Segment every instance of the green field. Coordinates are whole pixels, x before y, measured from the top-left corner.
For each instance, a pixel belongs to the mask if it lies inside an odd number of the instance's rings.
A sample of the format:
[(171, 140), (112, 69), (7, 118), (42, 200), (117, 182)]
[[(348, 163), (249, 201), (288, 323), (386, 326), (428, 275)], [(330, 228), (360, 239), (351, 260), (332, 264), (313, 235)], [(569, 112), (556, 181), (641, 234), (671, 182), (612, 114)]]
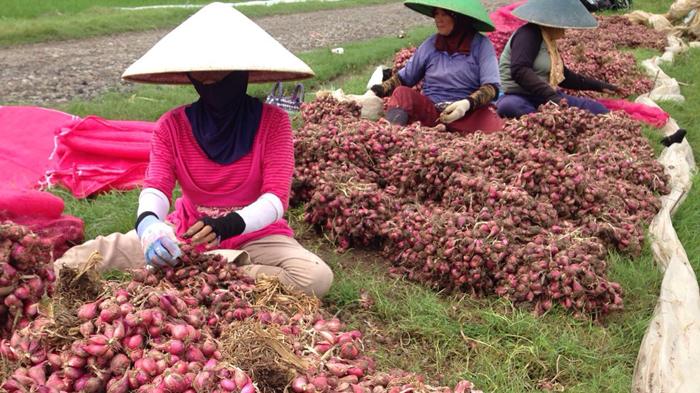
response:
[[(358, 251), (336, 254), (332, 245), (309, 229), (301, 220), (302, 208), (295, 208), (288, 213), (290, 221), (306, 246), (317, 252), (330, 263), (336, 274), (336, 281), (325, 302), (326, 308), (368, 335), (369, 349), (379, 361), (381, 368), (398, 367), (427, 374), (430, 380), (443, 384), (452, 384), (463, 377), (469, 379), (486, 392), (519, 392), (561, 391), (586, 393), (597, 392), (629, 392), (637, 352), (658, 297), (661, 278), (647, 247), (640, 258), (632, 259), (612, 253), (609, 258), (611, 268), (610, 279), (621, 283), (625, 291), (625, 310), (612, 315), (602, 323), (574, 319), (570, 314), (556, 309), (540, 318), (501, 299), (480, 299), (441, 295), (416, 284), (390, 278), (386, 274), (385, 262), (372, 253)], [(342, 87), (349, 91), (361, 92), (372, 67), (382, 62), (387, 63), (397, 48), (422, 41), (429, 29), (411, 31), (408, 40), (386, 38), (344, 45), (347, 55), (335, 56), (323, 50), (300, 54), (317, 72), (317, 78), (307, 83), (308, 91), (323, 87)], [(89, 101), (72, 102), (58, 108), (79, 115), (94, 114), (110, 118), (154, 120), (168, 108), (192, 101), (194, 94), (190, 87), (141, 86), (132, 94), (109, 93)], [(132, 229), (139, 191), (109, 193), (87, 200), (76, 200), (64, 191), (56, 190), (65, 199), (67, 212), (85, 219), (87, 237)], [(700, 142), (698, 112), (700, 105), (700, 51), (696, 49), (679, 57), (675, 64), (665, 67), (667, 73), (681, 81), (685, 104), (661, 104), (680, 124), (689, 130), (688, 140), (695, 148), (696, 160), (700, 159)], [(674, 219), (675, 226), (696, 272), (700, 272), (700, 236), (697, 231), (700, 224), (700, 182), (696, 175), (694, 187)], [(669, 5), (671, 0), (662, 0), (663, 8), (656, 1), (635, 1), (635, 7), (659, 11)], [(362, 292), (368, 293), (375, 303), (368, 308), (360, 306)], [(251, 88), (251, 93), (262, 97), (270, 87), (263, 85)], [(660, 135), (651, 130), (648, 134), (655, 146)]]

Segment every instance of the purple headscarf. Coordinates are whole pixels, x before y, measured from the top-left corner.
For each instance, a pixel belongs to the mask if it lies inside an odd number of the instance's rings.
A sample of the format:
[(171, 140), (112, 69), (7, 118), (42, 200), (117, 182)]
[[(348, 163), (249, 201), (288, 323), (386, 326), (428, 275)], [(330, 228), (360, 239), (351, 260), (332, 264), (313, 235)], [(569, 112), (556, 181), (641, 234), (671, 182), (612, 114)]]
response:
[(247, 95), (248, 71), (233, 71), (220, 81), (212, 84), (204, 84), (188, 76), (188, 77), (201, 98), (185, 109), (186, 114), (190, 122), (194, 136), (199, 145), (210, 159), (220, 164), (231, 164), (245, 155), (251, 150), (262, 115), (262, 103), (257, 99)]

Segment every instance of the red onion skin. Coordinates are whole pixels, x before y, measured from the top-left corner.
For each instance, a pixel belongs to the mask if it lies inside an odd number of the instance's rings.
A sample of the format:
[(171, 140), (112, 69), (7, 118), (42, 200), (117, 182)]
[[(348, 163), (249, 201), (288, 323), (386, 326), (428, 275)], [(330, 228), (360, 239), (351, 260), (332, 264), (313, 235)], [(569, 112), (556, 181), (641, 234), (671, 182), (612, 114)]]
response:
[(119, 353), (113, 357), (110, 363), (110, 371), (115, 375), (120, 375), (124, 374), (129, 367), (131, 363), (129, 359), (125, 354)]
[(255, 393), (256, 390), (255, 389), (253, 384), (251, 383), (249, 383), (241, 389), (240, 393)]
[(201, 349), (203, 354), (207, 357), (211, 357), (213, 354), (218, 348), (217, 344), (212, 340), (211, 339), (207, 339), (202, 345)]
[(292, 382), (291, 386), (293, 391), (297, 393), (303, 393), (308, 382), (305, 376), (297, 376)]
[(163, 378), (163, 382), (166, 388), (171, 392), (176, 393), (180, 393), (184, 392), (187, 388), (187, 384), (182, 376), (178, 374), (168, 374)]
[(236, 368), (234, 371), (233, 379), (238, 389), (241, 389), (250, 382), (250, 379), (242, 369)]
[(220, 386), (224, 391), (228, 392), (232, 392), (236, 391), (237, 388), (235, 382), (229, 379), (222, 379), (220, 382)]
[(195, 378), (192, 385), (196, 392), (203, 392), (208, 390), (211, 386), (213, 384), (212, 379), (212, 374), (207, 371), (203, 371), (198, 373)]
[(126, 374), (118, 378), (113, 378), (108, 382), (107, 387), (107, 393), (127, 393), (129, 388), (128, 381)]
[(157, 375), (158, 369), (157, 365), (155, 360), (149, 357), (144, 357), (135, 363), (136, 369), (142, 370), (148, 374), (152, 376)]
[(34, 366), (28, 369), (27, 374), (27, 375), (35, 381), (39, 385), (44, 385), (46, 381), (46, 374), (44, 370), (44, 365), (43, 363)]
[(83, 368), (68, 367), (64, 367), (63, 371), (66, 376), (74, 380), (80, 378), (84, 373), (85, 372), (81, 369)]
[(98, 303), (89, 303), (85, 304), (78, 309), (77, 314), (79, 318), (83, 321), (88, 321), (94, 319), (97, 315), (97, 311)]

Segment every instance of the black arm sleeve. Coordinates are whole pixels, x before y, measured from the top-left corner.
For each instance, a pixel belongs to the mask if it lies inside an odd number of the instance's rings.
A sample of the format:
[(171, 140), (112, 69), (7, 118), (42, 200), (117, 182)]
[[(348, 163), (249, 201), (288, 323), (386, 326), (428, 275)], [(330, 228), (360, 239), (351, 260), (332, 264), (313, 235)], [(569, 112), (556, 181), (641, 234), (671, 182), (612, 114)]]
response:
[(542, 42), (542, 36), (539, 27), (533, 24), (527, 24), (516, 31), (511, 41), (511, 76), (515, 82), (532, 95), (543, 97), (549, 100), (555, 100), (557, 97), (556, 91), (545, 81), (540, 78), (535, 72), (533, 68), (533, 64), (539, 52)]
[(574, 72), (565, 67), (564, 72), (565, 80), (559, 84), (560, 86), (568, 89), (579, 90), (586, 90), (601, 91), (605, 88), (610, 88), (611, 85), (597, 80), (592, 78), (589, 78)]
[(234, 236), (240, 235), (246, 228), (245, 222), (241, 216), (236, 212), (232, 212), (222, 217), (212, 218), (207, 216), (202, 218), (202, 222), (206, 225), (211, 226), (216, 235), (220, 236), (221, 240), (224, 240)]

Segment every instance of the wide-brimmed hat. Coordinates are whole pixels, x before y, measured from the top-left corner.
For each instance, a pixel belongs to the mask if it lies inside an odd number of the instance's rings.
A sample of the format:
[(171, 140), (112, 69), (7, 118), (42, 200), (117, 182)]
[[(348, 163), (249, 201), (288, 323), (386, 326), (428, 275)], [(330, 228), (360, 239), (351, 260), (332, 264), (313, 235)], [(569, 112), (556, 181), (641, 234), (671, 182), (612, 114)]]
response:
[(469, 18), (473, 21), (473, 27), (478, 30), (487, 32), (495, 30), (495, 27), (489, 16), (487, 11), (479, 0), (411, 0), (403, 2), (405, 6), (415, 11), (433, 18), (435, 8), (440, 8), (457, 13), (461, 14)]
[(310, 67), (289, 51), (259, 26), (231, 6), (221, 3), (211, 3), (190, 17), (160, 40), (145, 54), (128, 68), (122, 75), (123, 79), (137, 82), (171, 84), (190, 84), (186, 73), (196, 71), (249, 71), (249, 79), (251, 83), (302, 79), (315, 75)]
[(590, 29), (598, 26), (597, 21), (579, 0), (528, 0), (528, 2), (514, 9), (512, 14), (529, 22), (543, 26), (559, 28)]

